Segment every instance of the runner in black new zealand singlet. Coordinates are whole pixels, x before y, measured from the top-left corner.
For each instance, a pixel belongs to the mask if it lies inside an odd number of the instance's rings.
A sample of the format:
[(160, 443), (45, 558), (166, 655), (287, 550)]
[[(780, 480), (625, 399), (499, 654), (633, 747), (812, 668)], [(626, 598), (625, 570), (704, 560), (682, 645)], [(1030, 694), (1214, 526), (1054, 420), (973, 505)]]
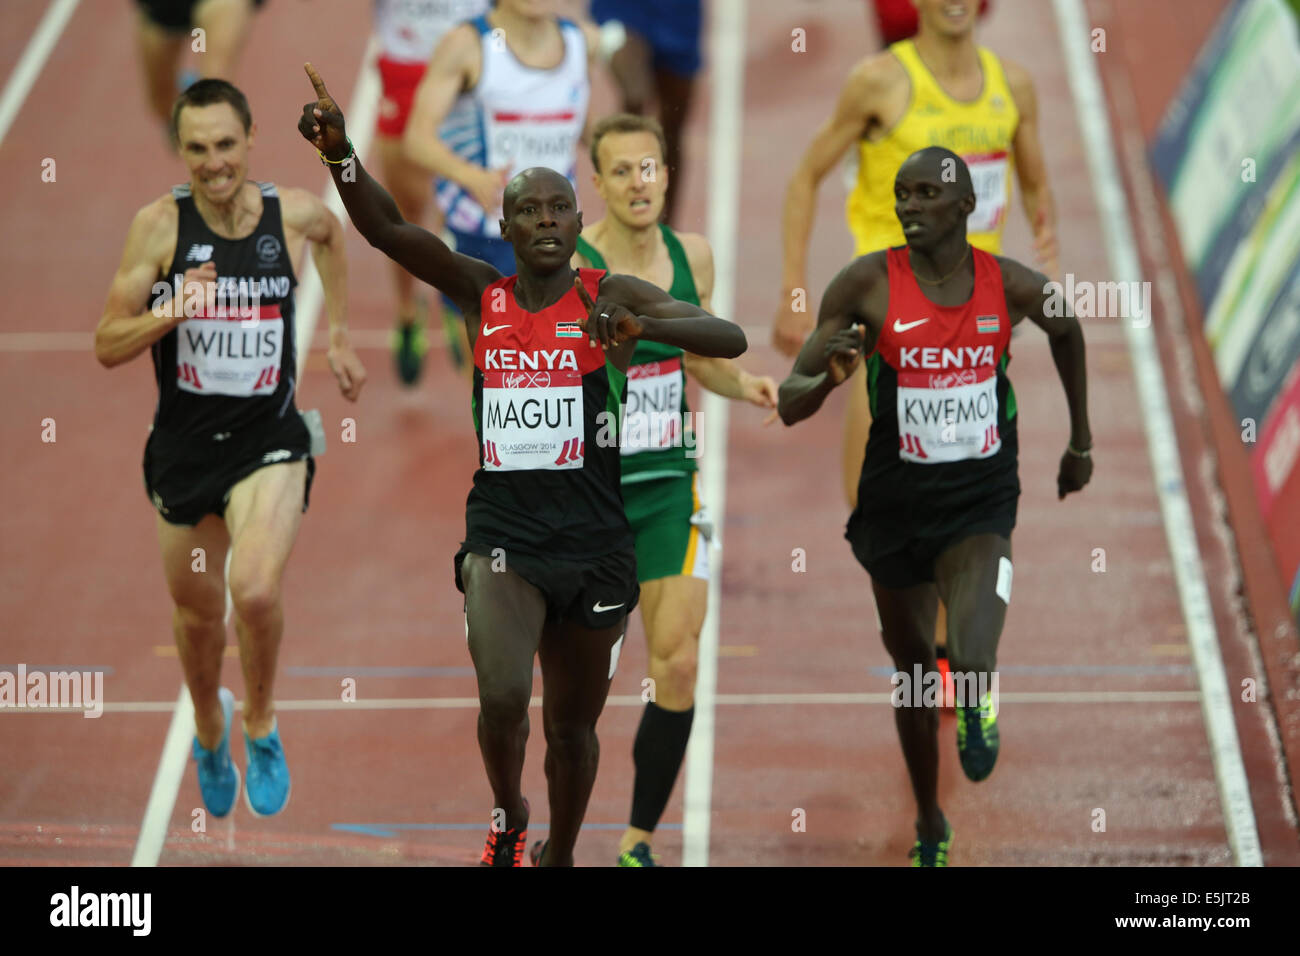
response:
[[(260, 183), (263, 214), (252, 234), (239, 240), (226, 239), (211, 230), (198, 212), (188, 184), (172, 188), (178, 211), (178, 239), (166, 279), (174, 309), (182, 310), (187, 318), (150, 347), (159, 396), (144, 458), (145, 487), (155, 507), (171, 523), (193, 525), (209, 512), (222, 516), (230, 489), (258, 467), (308, 459), (307, 495), (314, 473), (309, 433), (294, 404), (296, 357), (293, 292), (296, 281), (285, 238), (279, 197), (274, 184)], [(183, 286), (184, 273), (208, 261), (215, 265), (217, 278), (209, 297), (189, 296)]]

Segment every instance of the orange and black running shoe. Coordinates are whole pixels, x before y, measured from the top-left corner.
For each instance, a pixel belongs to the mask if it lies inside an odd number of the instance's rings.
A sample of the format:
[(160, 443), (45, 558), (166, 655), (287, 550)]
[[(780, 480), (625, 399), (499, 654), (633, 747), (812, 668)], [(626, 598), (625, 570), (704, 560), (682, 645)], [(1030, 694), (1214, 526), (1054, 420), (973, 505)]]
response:
[[(480, 866), (513, 867), (521, 867), (523, 851), (526, 846), (527, 829), (526, 824), (523, 828), (499, 830), (491, 826), (480, 862)], [(526, 798), (524, 802), (526, 812), (530, 811)]]

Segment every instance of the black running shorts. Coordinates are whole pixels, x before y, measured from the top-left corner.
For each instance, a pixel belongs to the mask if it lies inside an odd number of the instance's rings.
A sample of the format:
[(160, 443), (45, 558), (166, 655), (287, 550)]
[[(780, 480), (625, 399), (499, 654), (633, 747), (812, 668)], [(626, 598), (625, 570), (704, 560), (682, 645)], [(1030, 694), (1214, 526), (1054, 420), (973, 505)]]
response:
[(502, 569), (515, 573), (542, 592), (547, 604), (547, 622), (573, 618), (592, 630), (614, 626), (634, 609), (639, 599), (635, 551), (633, 547), (596, 558), (573, 561), (541, 557), (465, 542), (454, 557), (455, 582), (459, 591), (465, 592), (461, 565), (467, 553), (475, 553), (499, 562)]
[(300, 415), (291, 410), (284, 418), (260, 428), (240, 433), (224, 433), (225, 437), (178, 438), (155, 429), (151, 432), (144, 451), (143, 467), (146, 492), (154, 506), (169, 524), (194, 526), (209, 513), (223, 518), (231, 490), (240, 481), (261, 468), (280, 463), (307, 459), (307, 476), (302, 510), (306, 511), (315, 469), (314, 459), (310, 455), (310, 434)]
[[(202, 0), (136, 0), (137, 4), (142, 10), (147, 19), (157, 26), (170, 32), (181, 32), (188, 33), (193, 27), (193, 10)], [(252, 0), (254, 8), (260, 8), (266, 0)]]
[(1016, 503), (1014, 499), (1010, 502), (953, 527), (952, 531), (932, 536), (889, 536), (873, 533), (866, 519), (856, 511), (851, 517), (845, 535), (857, 559), (877, 584), (890, 589), (904, 589), (920, 584), (935, 581), (934, 566), (936, 559), (947, 549), (965, 539), (979, 534), (996, 533), (1009, 540), (1016, 521)]

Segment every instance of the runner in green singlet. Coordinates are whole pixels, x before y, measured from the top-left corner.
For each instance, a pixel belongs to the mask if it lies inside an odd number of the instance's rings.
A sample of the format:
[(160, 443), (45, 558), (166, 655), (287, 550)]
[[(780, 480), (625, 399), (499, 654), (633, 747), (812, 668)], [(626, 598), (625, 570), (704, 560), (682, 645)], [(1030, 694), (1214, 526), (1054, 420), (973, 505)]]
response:
[[(685, 371), (714, 393), (774, 409), (777, 391), (773, 379), (751, 375), (730, 360), (704, 358), (668, 345), (640, 340), (629, 365), (622, 442), (622, 491), (628, 518), (634, 534), (643, 621), (649, 649), (649, 698), (634, 745), (635, 776), (630, 824), (620, 844), (620, 866), (655, 866), (649, 844), (669, 799), (684, 756), (692, 722), (698, 641), (707, 607), (708, 547), (711, 524), (699, 500), (696, 479), (698, 447), (686, 396)], [(706, 238), (698, 234), (676, 233), (660, 222), (668, 183), (662, 131), (655, 119), (616, 113), (597, 124), (590, 139), (595, 185), (606, 205), (607, 217), (586, 228), (578, 240), (573, 266), (626, 272), (666, 289), (672, 297), (708, 309), (713, 280), (713, 256)]]

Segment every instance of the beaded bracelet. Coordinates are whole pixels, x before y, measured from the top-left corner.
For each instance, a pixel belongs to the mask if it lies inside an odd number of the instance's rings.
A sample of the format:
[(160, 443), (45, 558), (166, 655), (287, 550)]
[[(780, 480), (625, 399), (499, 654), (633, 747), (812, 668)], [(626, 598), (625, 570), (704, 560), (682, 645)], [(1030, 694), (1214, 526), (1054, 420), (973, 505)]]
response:
[(339, 165), (344, 164), (353, 158), (355, 150), (350, 138), (348, 138), (349, 152), (344, 158), (336, 161), (328, 159), (323, 152), (318, 151), (322, 162), (328, 165)]

